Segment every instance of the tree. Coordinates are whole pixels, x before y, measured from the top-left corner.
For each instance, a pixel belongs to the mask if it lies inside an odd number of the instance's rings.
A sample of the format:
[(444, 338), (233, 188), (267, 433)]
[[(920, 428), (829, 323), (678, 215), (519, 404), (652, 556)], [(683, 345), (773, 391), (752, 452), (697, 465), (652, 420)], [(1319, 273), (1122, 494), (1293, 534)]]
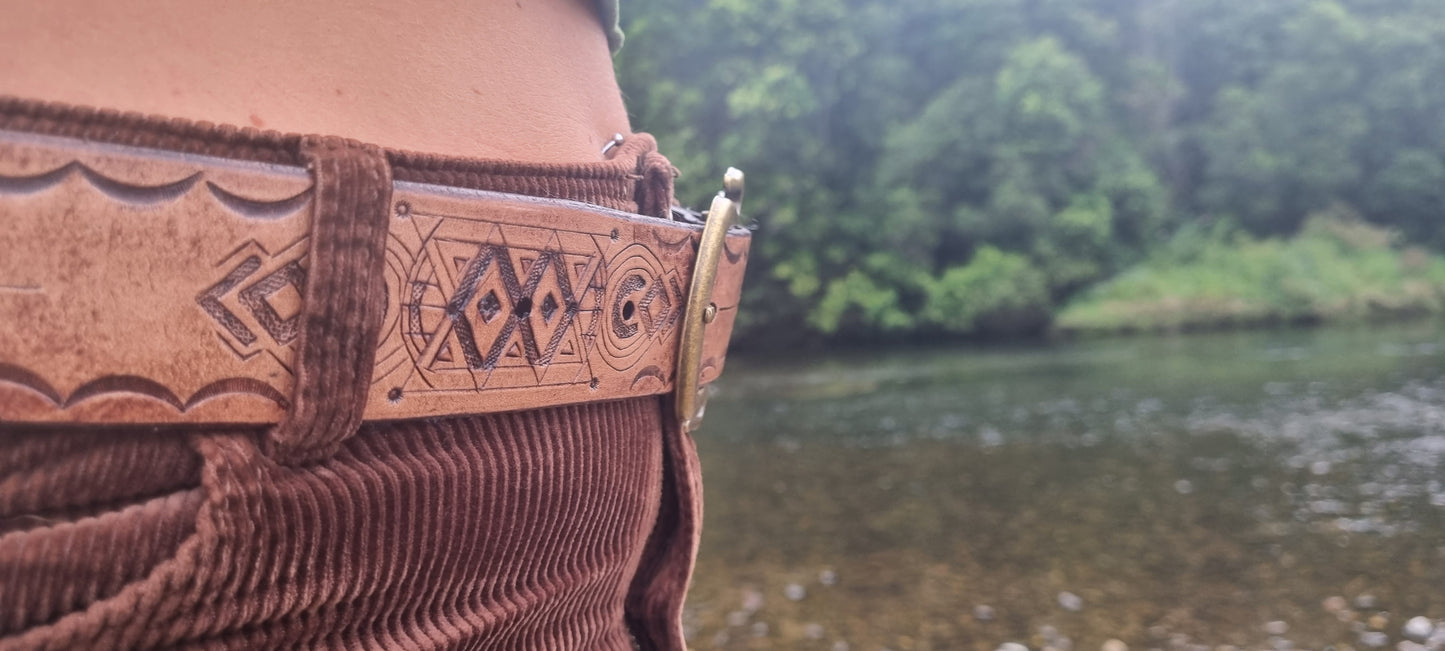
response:
[[(1445, 57), (1445, 3), (1428, 0), (922, 0), (636, 0), (624, 10), (627, 44), (616, 62), (636, 127), (652, 131), (682, 174), (677, 186), (682, 199), (705, 203), (728, 164), (749, 172), (745, 212), (760, 222), (739, 333), (791, 333), (801, 338), (981, 333), (980, 323), (1024, 323), (1001, 315), (1051, 309), (1144, 258), (1181, 228), (1231, 222), (1257, 235), (1294, 234), (1308, 215), (1329, 206), (1346, 206), (1370, 221), (1398, 229), (1413, 241), (1445, 246), (1437, 224), (1445, 197)], [(997, 300), (997, 287), (1018, 293), (1018, 300)]]

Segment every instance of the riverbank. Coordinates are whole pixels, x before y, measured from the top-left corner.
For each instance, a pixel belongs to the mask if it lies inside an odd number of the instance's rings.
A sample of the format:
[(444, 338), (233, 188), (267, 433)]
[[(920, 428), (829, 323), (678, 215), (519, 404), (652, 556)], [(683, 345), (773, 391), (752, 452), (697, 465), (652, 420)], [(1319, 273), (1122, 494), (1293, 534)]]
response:
[(1220, 228), (1217, 232), (1184, 231), (1152, 258), (1077, 297), (1058, 314), (1054, 330), (1067, 334), (1082, 334), (1219, 329), (1284, 324), (1338, 323), (1397, 319), (1445, 313), (1445, 257), (1405, 243), (1389, 230), (1338, 218), (1316, 217), (1291, 238), (1256, 239)]

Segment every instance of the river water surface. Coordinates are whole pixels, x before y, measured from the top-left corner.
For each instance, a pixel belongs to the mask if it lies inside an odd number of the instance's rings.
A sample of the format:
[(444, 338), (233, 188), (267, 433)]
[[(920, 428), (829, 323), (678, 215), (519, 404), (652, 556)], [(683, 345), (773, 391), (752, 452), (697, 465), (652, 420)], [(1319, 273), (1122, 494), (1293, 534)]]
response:
[[(1411, 617), (1445, 618), (1445, 326), (1427, 323), (1396, 327), (1113, 339), (1005, 349), (931, 348), (779, 359), (732, 358), (696, 439), (705, 475), (706, 511), (702, 548), (684, 622), (694, 648), (849, 650), (993, 649), (1008, 641), (1040, 648), (1094, 650), (1113, 638), (1133, 649), (1395, 649)], [(1426, 645), (1445, 649), (1445, 631)]]

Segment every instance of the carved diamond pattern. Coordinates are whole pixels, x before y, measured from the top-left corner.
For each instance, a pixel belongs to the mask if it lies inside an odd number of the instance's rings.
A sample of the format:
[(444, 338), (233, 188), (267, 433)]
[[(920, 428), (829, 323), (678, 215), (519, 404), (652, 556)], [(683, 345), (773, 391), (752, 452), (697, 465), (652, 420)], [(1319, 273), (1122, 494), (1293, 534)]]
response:
[[(554, 234), (546, 240), (524, 230), (510, 234), (518, 239), (532, 238), (524, 243), (507, 241), (507, 232), (493, 232), (484, 240), (431, 236), (409, 277), (425, 285), (423, 295), (403, 297), (403, 313), (410, 338), (408, 345), (419, 367), (430, 373), (428, 387), (475, 388), (573, 383), (590, 379), (587, 356), (605, 283), (605, 270), (592, 240), (577, 238), (565, 242)], [(434, 264), (445, 259), (444, 267)]]
[(489, 324), (502, 312), (502, 307), (495, 290), (489, 292), (479, 300), (477, 306), (479, 314), (485, 323)]

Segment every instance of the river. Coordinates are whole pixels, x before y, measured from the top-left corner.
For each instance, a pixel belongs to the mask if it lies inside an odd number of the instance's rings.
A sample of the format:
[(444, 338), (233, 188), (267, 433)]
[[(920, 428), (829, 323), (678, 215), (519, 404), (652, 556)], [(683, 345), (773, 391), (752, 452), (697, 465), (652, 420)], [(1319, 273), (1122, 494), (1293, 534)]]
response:
[(783, 358), (731, 358), (696, 439), (704, 473), (706, 509), (702, 547), (684, 621), (693, 648), (859, 651), (993, 650), (1007, 641), (1060, 651), (1097, 649), (1112, 638), (1138, 650), (1395, 648), (1409, 619), (1445, 617), (1445, 324), (1418, 323), (1402, 326), (1122, 338), (1003, 348), (938, 347)]

